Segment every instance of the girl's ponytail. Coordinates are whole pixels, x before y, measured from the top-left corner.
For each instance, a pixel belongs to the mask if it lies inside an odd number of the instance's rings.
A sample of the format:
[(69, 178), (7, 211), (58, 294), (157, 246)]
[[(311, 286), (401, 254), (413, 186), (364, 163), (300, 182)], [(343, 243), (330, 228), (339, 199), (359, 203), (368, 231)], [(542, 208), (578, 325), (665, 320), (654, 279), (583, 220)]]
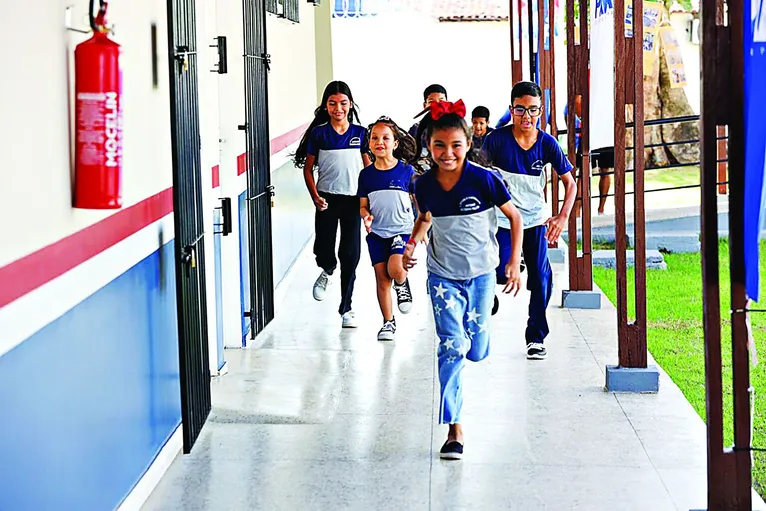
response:
[(426, 150), (426, 156), (420, 157), (423, 153), (423, 143), (424, 137), (427, 141), (430, 137), (431, 130), (430, 128), (433, 122), (432, 118), (429, 111), (426, 111), (426, 115), (419, 121), (417, 133), (415, 138), (416, 142), (416, 151), (409, 163), (421, 174), (424, 173), (434, 165), (431, 159), (430, 151)]
[(325, 106), (319, 106), (314, 113), (314, 118), (305, 132), (302, 137), (298, 147), (293, 155), (293, 161), (295, 166), (302, 169), (306, 162), (308, 142), (311, 132), (315, 127), (330, 121), (330, 117)]
[(389, 117), (383, 116), (368, 126), (367, 134), (368, 142), (371, 137), (373, 128), (379, 124), (387, 126), (392, 132), (395, 140), (398, 144), (397, 148), (393, 150), (393, 155), (397, 160), (401, 160), (408, 164), (414, 158), (416, 149), (416, 142), (408, 132), (404, 130)]

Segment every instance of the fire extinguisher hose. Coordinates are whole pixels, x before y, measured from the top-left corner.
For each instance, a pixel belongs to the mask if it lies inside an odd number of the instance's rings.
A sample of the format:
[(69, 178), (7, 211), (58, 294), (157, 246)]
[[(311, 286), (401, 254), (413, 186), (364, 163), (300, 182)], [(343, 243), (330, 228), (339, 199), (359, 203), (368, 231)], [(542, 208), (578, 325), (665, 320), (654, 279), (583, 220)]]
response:
[[(99, 27), (96, 22), (97, 17), (93, 13), (94, 6), (95, 0), (89, 0), (89, 18), (91, 29), (95, 32), (100, 32), (103, 27)], [(102, 19), (106, 11), (105, 0), (99, 0), (99, 7), (98, 18)]]

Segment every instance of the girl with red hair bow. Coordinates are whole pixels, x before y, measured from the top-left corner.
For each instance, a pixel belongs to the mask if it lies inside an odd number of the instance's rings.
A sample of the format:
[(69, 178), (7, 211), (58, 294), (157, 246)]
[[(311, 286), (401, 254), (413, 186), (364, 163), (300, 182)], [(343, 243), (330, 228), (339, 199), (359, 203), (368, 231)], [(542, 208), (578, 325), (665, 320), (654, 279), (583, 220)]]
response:
[(406, 270), (415, 266), (414, 250), (417, 244), (425, 241), (427, 232), (431, 229), (430, 241), (427, 246), (428, 287), (432, 304), (438, 344), (437, 352), (441, 395), (439, 423), (449, 424), (448, 437), (440, 452), (443, 459), (460, 459), (463, 454), (463, 431), (461, 425), (462, 391), (462, 372), (466, 359), (477, 363), (489, 355), (489, 323), (494, 295), (495, 269), (499, 262), (498, 249), (495, 233), (497, 229), (496, 206), (509, 218), (512, 227), (513, 251), (505, 270), (507, 281), (503, 292), (516, 294), (520, 288), (520, 241), (523, 234), (522, 219), (500, 177), (488, 169), (469, 161), (467, 156), (471, 146), (471, 132), (464, 118), (466, 111), (462, 100), (455, 103), (443, 102), (431, 104), (420, 126), (424, 129), (434, 164), (433, 168), (415, 181), (415, 195), (419, 214), (403, 255), (403, 264)]

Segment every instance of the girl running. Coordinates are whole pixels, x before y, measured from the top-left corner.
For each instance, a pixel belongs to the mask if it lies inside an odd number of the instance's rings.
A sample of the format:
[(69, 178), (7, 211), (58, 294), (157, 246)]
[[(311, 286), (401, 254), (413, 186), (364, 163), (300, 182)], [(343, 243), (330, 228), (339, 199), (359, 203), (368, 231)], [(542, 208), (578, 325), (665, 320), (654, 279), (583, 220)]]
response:
[(439, 377), (441, 389), (440, 423), (449, 425), (448, 437), (440, 452), (441, 458), (460, 459), (463, 453), (463, 431), (461, 426), (462, 390), (462, 371), (466, 359), (477, 362), (489, 355), (489, 321), (495, 287), (495, 268), (499, 262), (497, 241), (495, 237), (498, 222), (493, 207), (498, 206), (510, 221), (513, 241), (510, 259), (505, 270), (507, 281), (503, 292), (516, 294), (520, 288), (520, 244), (523, 234), (522, 219), (500, 177), (491, 171), (465, 159), (471, 143), (471, 132), (464, 119), (466, 107), (459, 101), (454, 104), (447, 102), (432, 104), (429, 113), (422, 122), (427, 122), (426, 135), (435, 166), (431, 171), (418, 178), (415, 184), (415, 196), (419, 214), (403, 256), (404, 268), (411, 269), (416, 263), (413, 253), (418, 242), (424, 241), (428, 229), (432, 227), (431, 241), (427, 245), (428, 283), (439, 344), (437, 350)]
[[(326, 86), (320, 106), (315, 111), (314, 119), (305, 133), (294, 156), (295, 166), (304, 168), (304, 179), (310, 195), (316, 207), (314, 252), (317, 264), (322, 270), (313, 287), (313, 297), (319, 301), (323, 300), (339, 259), (340, 263), (341, 299), (339, 308), (343, 328), (355, 328), (357, 324), (351, 305), (357, 266), (360, 258), (361, 224), (357, 194), (358, 178), (361, 169), (370, 164), (370, 159), (367, 154), (366, 129), (360, 125), (352, 94), (347, 84), (341, 81), (333, 81)], [(337, 257), (335, 253), (336, 236), (340, 224), (340, 240)], [(317, 180), (313, 175), (317, 166)]]
[(360, 199), (360, 213), (368, 234), (367, 242), (376, 278), (378, 300), (383, 317), (383, 325), (378, 334), (378, 341), (391, 341), (395, 339), (396, 324), (392, 308), (391, 290), (392, 284), (397, 296), (398, 309), (403, 315), (411, 311), (412, 299), (407, 273), (402, 264), (402, 254), (413, 227), (412, 196), (415, 171), (412, 166), (404, 162), (415, 157), (415, 140), (388, 117), (380, 117), (369, 129), (369, 146), (375, 160), (373, 164), (363, 169), (359, 178), (358, 194)]

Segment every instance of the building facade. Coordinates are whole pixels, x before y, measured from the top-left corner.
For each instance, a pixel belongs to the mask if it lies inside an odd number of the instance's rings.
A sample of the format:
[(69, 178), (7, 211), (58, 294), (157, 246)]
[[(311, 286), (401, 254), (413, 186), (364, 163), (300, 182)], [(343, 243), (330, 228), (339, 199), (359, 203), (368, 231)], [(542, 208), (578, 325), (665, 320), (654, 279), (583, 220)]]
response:
[[(215, 376), (226, 371), (225, 347), (240, 348), (269, 320), (252, 308), (251, 294), (257, 285), (266, 311), (278, 307), (279, 285), (312, 235), (313, 205), (304, 195), (302, 172), (289, 164), (289, 155), (311, 119), (320, 90), (332, 76), (330, 6), (301, 0), (241, 1), (192, 0), (109, 2), (107, 14), (113, 40), (122, 46), (122, 207), (115, 210), (74, 209), (74, 48), (88, 37), (87, 2), (22, 3), (1, 1), (0, 36), (6, 50), (0, 56), (2, 68), (13, 71), (0, 83), (0, 208), (5, 240), (0, 243), (0, 424), (0, 509), (138, 509), (185, 442), (181, 418), (207, 380), (191, 385), (191, 373)], [(199, 215), (201, 228), (189, 258), (197, 278), (198, 346), (189, 348), (189, 320), (181, 312), (187, 285), (179, 258), (186, 253), (176, 234), (190, 212)], [(180, 209), (181, 189), (189, 188), (178, 169), (186, 161), (190, 162), (196, 200)], [(248, 210), (259, 185), (269, 198), (268, 229), (255, 233), (264, 223), (263, 212)], [(187, 120), (199, 133), (193, 156), (180, 138)], [(203, 348), (208, 367), (189, 367), (186, 351)], [(256, 87), (250, 77), (252, 60), (270, 68)], [(231, 198), (231, 234), (223, 235), (224, 198)], [(226, 74), (218, 73), (220, 36), (226, 37)], [(264, 54), (248, 56), (248, 39), (266, 41)], [(191, 73), (193, 87), (185, 91), (178, 88), (183, 73)], [(270, 257), (253, 257), (253, 243), (270, 249)], [(178, 37), (188, 37), (197, 48), (194, 52), (177, 45)], [(267, 287), (255, 275), (273, 277)], [(178, 102), (183, 93), (189, 105)]]

